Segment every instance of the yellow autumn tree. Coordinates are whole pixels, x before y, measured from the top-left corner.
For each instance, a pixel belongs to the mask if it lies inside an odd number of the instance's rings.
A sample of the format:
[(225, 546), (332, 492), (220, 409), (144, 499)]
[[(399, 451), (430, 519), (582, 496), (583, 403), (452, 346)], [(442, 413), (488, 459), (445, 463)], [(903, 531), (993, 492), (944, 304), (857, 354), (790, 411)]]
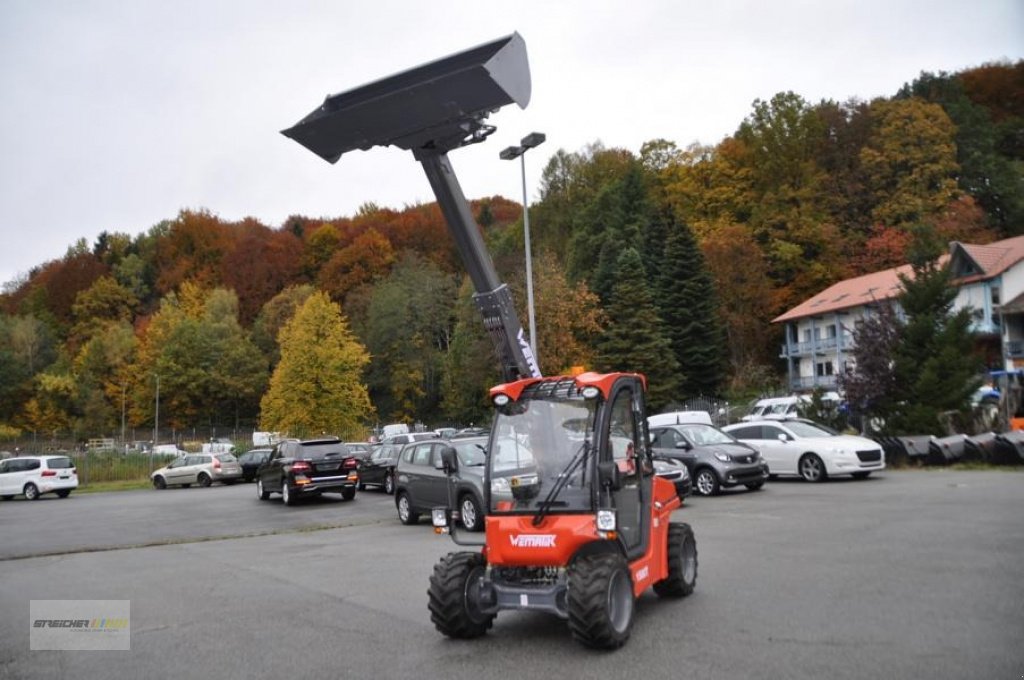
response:
[(292, 436), (304, 437), (332, 434), (345, 438), (354, 438), (363, 434), (366, 421), (374, 414), (362, 373), (370, 360), (370, 356), (351, 331), (339, 305), (333, 303), (325, 293), (317, 291), (306, 300), (280, 332), (281, 359), (271, 377), (269, 389), (261, 401), (261, 426), (266, 430), (286, 432)]

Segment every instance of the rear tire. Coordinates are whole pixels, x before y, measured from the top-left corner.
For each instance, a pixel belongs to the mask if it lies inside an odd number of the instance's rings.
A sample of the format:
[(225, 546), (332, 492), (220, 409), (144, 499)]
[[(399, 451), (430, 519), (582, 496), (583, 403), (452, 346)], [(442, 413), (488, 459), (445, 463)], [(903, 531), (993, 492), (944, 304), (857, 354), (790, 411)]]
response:
[(449, 637), (464, 639), (480, 637), (492, 626), (495, 614), (482, 612), (478, 605), (478, 583), (486, 568), (486, 562), (482, 554), (475, 552), (458, 552), (448, 554), (437, 563), (430, 578), (428, 607), (431, 613), (431, 619), (438, 631)]
[(297, 502), (297, 498), (294, 497), (286, 480), (282, 480), (281, 493), (283, 503), (288, 506), (293, 506)]
[(418, 523), (419, 518), (419, 514), (412, 511), (411, 501), (405, 492), (400, 492), (396, 500), (396, 506), (400, 521), (405, 525), (413, 525)]
[(167, 488), (166, 480), (162, 476), (158, 476), (153, 479), (153, 484), (156, 490), (163, 490)]
[(62, 489), (64, 490), (60, 490), (56, 491), (56, 495), (60, 498), (66, 498), (70, 495), (71, 491), (70, 489)]
[(25, 484), (25, 486), (23, 491), (26, 499), (29, 500), (38, 500), (39, 496), (40, 496), (38, 488), (32, 483)]
[(341, 494), (342, 499), (348, 501), (353, 500), (356, 494), (356, 487), (348, 487), (342, 489)]
[(694, 534), (690, 525), (683, 523), (670, 523), (668, 531), (667, 545), (668, 575), (665, 579), (654, 584), (653, 587), (656, 594), (662, 597), (682, 597), (693, 593), (697, 576), (698, 564), (697, 551)]
[(568, 601), (569, 625), (572, 636), (587, 647), (610, 650), (621, 647), (629, 638), (633, 622), (635, 606), (631, 574), (625, 561), (620, 554), (599, 554), (579, 557), (569, 568)]
[(211, 486), (212, 480), (210, 476), (205, 473), (201, 473), (197, 479), (198, 485), (205, 488)]
[(827, 473), (823, 461), (815, 454), (809, 453), (800, 458), (799, 465), (799, 471), (802, 478), (806, 481), (814, 483), (821, 482), (827, 479)]

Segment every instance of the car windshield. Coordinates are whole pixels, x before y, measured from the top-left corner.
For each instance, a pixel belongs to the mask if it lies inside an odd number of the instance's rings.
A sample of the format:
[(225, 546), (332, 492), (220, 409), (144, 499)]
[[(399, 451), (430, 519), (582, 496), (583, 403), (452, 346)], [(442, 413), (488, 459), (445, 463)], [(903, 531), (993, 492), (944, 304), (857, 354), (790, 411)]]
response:
[(784, 424), (796, 437), (826, 437), (837, 436), (838, 433), (824, 426), (809, 422), (803, 421), (788, 421)]
[(734, 438), (712, 426), (701, 424), (686, 424), (678, 427), (687, 440), (694, 446), (699, 446), (736, 443)]
[(483, 438), (468, 439), (453, 441), (451, 445), (456, 450), (459, 460), (460, 465), (468, 467), (476, 467), (485, 465), (486, 461), (486, 446), (487, 440)]
[(595, 405), (592, 400), (567, 397), (538, 399), (523, 398), (499, 410), (494, 423), (489, 450), (492, 512), (513, 512), (534, 511), (540, 506), (560, 476), (571, 469), (572, 473), (550, 505), (550, 512), (587, 510), (592, 506), (591, 494), (587, 484), (591, 466), (584, 464), (573, 465), (574, 461), (592, 453)]

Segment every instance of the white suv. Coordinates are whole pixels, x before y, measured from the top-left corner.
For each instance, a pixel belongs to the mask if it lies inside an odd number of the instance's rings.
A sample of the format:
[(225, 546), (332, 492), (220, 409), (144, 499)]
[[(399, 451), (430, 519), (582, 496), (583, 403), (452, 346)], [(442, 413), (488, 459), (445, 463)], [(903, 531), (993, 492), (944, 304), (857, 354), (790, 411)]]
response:
[(43, 493), (53, 493), (62, 498), (67, 497), (78, 485), (78, 477), (74, 462), (67, 456), (24, 456), (0, 460), (0, 498), (7, 500), (22, 494), (29, 500), (36, 500)]

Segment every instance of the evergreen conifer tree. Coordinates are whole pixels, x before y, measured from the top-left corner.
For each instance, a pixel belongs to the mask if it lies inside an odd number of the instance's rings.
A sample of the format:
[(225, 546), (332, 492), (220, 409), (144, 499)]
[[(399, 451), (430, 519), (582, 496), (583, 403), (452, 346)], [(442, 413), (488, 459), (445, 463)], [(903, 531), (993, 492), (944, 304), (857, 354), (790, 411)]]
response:
[(723, 380), (725, 350), (722, 323), (718, 314), (716, 293), (712, 278), (706, 267), (703, 255), (690, 228), (684, 224), (676, 223), (668, 228), (663, 254), (657, 259), (658, 265), (653, 280), (659, 312), (674, 355), (682, 372), (682, 394), (687, 397), (717, 394)]
[(608, 324), (598, 344), (596, 362), (599, 370), (639, 372), (648, 378), (648, 399), (655, 410), (678, 397), (680, 379), (678, 363), (673, 356), (670, 344), (665, 334), (647, 283), (643, 264), (636, 249), (628, 246), (619, 257), (611, 294), (605, 309), (608, 317)]

